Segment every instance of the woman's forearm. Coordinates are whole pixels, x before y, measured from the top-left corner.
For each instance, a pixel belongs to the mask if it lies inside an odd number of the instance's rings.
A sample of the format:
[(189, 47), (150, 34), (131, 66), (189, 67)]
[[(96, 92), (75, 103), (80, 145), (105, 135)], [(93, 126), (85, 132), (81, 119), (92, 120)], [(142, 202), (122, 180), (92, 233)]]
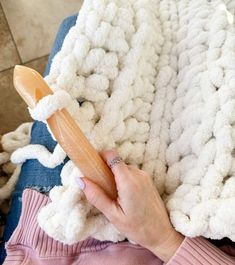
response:
[(179, 233), (174, 230), (172, 230), (172, 232), (166, 239), (162, 244), (155, 246), (147, 248), (152, 252), (159, 258), (163, 261), (166, 262), (168, 262), (174, 255), (179, 248), (182, 243), (183, 242), (185, 237)]
[(181, 265), (233, 265), (235, 264), (235, 257), (227, 254), (209, 242), (209, 241), (202, 237), (198, 237), (194, 238), (185, 237), (185, 238), (175, 253), (168, 262), (165, 262), (165, 265), (172, 265), (176, 264)]

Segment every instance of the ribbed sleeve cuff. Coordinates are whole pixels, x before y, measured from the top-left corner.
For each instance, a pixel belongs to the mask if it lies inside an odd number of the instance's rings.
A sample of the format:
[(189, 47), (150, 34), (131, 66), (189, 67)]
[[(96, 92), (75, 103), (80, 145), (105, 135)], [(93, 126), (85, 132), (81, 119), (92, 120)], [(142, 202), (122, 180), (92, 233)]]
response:
[(235, 258), (232, 257), (223, 252), (208, 241), (205, 239), (201, 237), (191, 238), (186, 237), (179, 248), (174, 255), (165, 265), (221, 265), (234, 265), (235, 263)]

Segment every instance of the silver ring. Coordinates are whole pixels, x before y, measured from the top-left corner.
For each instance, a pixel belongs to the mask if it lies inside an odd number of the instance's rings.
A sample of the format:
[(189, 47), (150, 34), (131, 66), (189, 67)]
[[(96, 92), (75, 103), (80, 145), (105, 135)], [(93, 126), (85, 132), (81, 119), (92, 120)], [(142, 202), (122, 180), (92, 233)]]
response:
[(122, 161), (123, 161), (121, 157), (119, 156), (116, 157), (112, 160), (111, 160), (109, 164), (108, 164), (110, 168), (114, 167), (114, 166)]

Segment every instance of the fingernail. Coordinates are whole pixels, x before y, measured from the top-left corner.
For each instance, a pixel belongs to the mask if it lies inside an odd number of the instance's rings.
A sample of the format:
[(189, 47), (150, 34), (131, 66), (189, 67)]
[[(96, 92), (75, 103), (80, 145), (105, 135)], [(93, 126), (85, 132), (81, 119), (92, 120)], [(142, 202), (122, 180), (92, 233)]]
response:
[(85, 183), (80, 177), (76, 177), (76, 182), (81, 190), (84, 190), (85, 188)]

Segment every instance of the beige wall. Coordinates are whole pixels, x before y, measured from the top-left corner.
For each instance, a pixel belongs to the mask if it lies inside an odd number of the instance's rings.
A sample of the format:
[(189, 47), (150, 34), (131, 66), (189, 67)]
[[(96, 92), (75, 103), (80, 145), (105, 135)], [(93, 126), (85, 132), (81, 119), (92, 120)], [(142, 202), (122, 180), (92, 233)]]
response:
[(0, 0), (0, 87), (0, 135), (9, 131), (14, 130), (17, 126), (23, 122), (30, 120), (25, 104), (17, 94), (14, 89), (12, 81), (13, 67), (17, 64), (23, 64), (33, 68), (42, 73), (43, 73), (51, 47), (60, 23), (67, 16), (78, 12), (82, 4), (82, 0), (35, 0), (31, 1), (27, 0)]

